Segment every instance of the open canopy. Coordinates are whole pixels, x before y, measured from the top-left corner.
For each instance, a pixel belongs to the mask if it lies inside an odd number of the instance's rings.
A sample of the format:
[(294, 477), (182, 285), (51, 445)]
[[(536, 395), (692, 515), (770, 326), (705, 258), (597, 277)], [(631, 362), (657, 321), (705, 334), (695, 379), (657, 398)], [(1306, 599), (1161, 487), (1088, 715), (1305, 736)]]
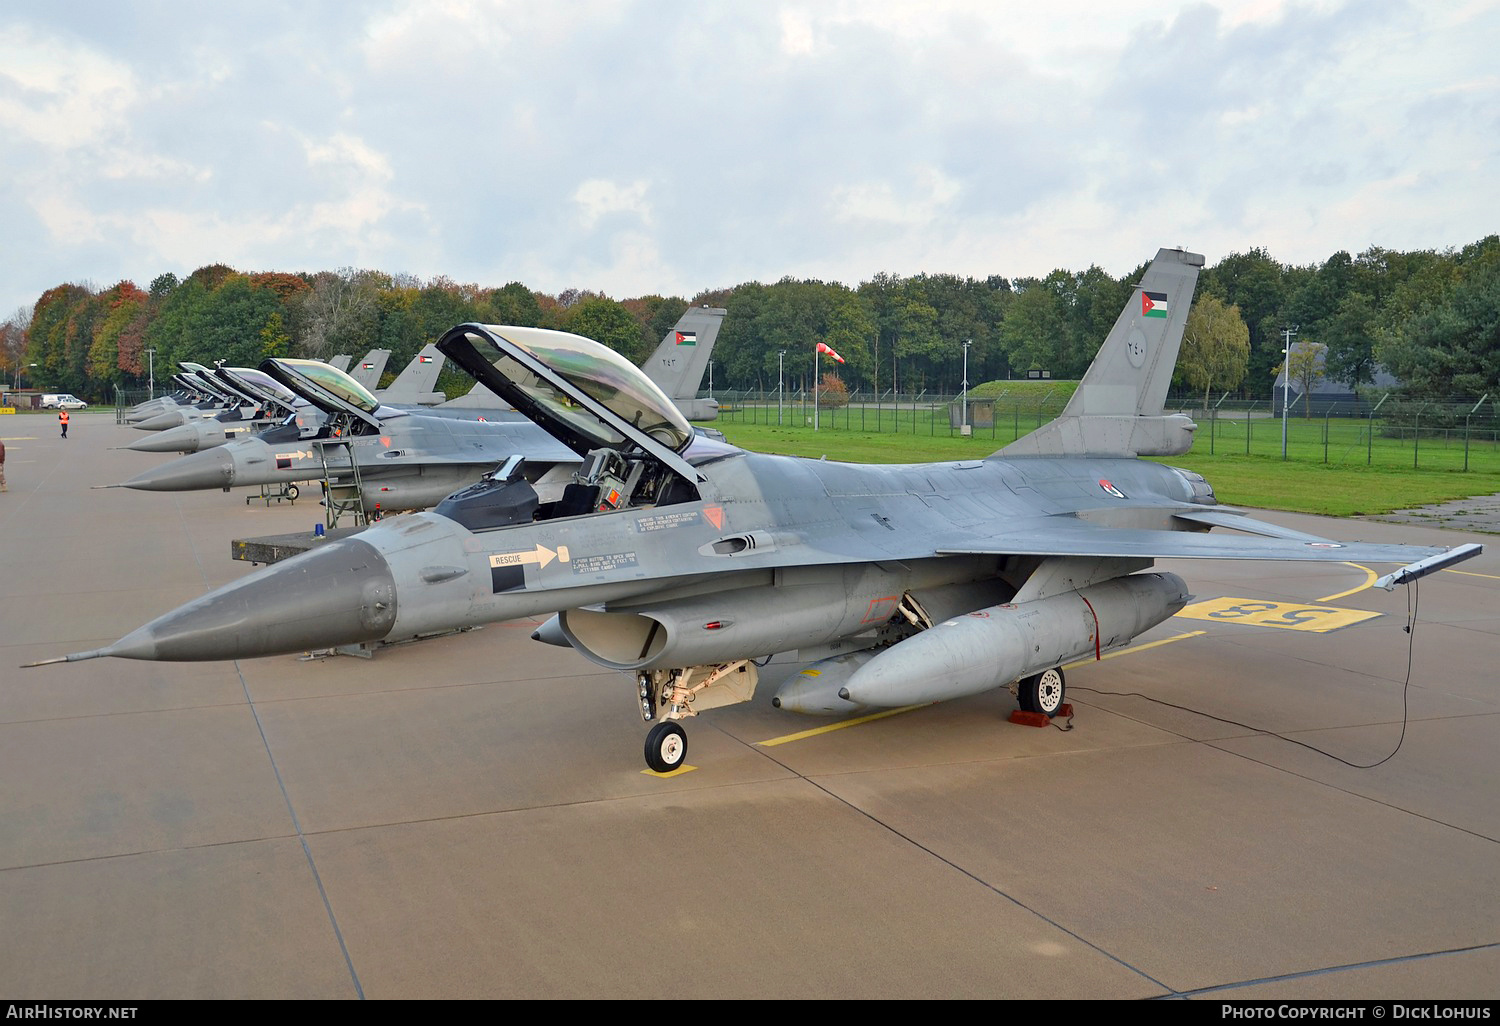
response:
[(455, 363), (582, 457), (599, 448), (645, 454), (692, 482), (697, 477), (680, 455), (696, 437), (691, 427), (672, 401), (638, 368), (617, 353), (589, 339), (568, 333), (536, 328), (468, 323), (453, 328), (438, 343), (438, 348)]
[(319, 361), (285, 358), (269, 358), (262, 363), (260, 369), (289, 389), (329, 415), (345, 414), (378, 429), (380, 423), (375, 413), (381, 405), (374, 395), (346, 373)]

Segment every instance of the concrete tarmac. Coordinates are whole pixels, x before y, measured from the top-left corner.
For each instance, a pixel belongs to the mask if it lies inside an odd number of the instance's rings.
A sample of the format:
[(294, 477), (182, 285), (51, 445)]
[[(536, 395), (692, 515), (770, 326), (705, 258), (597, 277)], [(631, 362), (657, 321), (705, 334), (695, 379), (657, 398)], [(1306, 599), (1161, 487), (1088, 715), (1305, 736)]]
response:
[[(178, 494), (94, 489), (174, 457), (114, 450), (139, 434), (93, 414), (76, 417), (65, 441), (46, 417), (0, 417), (11, 490), (0, 496), (0, 781), (0, 996), (10, 999), (321, 998), (1321, 998), (1496, 999), (1500, 975), (1500, 549), (1387, 595), (1358, 566), (1170, 561), (1207, 605), (1158, 627), (1123, 654), (1067, 670), (1072, 730), (1010, 725), (1015, 700), (1004, 690), (798, 737), (829, 722), (777, 712), (769, 697), (791, 662), (772, 664), (754, 701), (688, 721), (690, 771), (663, 777), (642, 772), (643, 733), (630, 678), (529, 639), (532, 623), (512, 623), (354, 657), (181, 664), (105, 660), (18, 670), (20, 664), (103, 645), (198, 594), (254, 570), (230, 558), (231, 539), (313, 529), (323, 511), (312, 500), (266, 506), (247, 491)], [(1492, 537), (1394, 524), (1270, 514), (1266, 518), (1336, 538), (1449, 545)], [(1329, 630), (1345, 610), (1378, 615)]]

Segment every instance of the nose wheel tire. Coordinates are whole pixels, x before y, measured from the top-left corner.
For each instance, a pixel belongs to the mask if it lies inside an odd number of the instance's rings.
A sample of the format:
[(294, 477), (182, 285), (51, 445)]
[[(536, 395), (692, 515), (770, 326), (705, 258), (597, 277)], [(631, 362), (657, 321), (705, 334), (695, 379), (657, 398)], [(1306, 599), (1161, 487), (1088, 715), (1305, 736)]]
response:
[(682, 765), (686, 757), (687, 743), (685, 732), (677, 722), (667, 721), (654, 725), (648, 733), (645, 744), (645, 761), (651, 770), (661, 773), (669, 772), (678, 768)]
[(1065, 696), (1065, 679), (1061, 667), (1054, 667), (1032, 676), (1022, 679), (1018, 685), (1018, 698), (1021, 710), (1027, 712), (1044, 714), (1050, 718), (1055, 716), (1063, 704)]

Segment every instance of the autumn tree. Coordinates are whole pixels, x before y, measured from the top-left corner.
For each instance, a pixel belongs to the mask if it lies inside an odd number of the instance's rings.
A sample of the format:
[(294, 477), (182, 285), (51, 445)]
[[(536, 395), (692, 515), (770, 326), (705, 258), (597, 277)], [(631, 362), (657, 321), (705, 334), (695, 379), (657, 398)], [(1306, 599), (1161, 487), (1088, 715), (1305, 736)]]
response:
[(0, 376), (9, 378), (15, 382), (24, 365), (24, 359), (27, 347), (27, 326), (32, 320), (31, 309), (19, 309), (0, 326)]
[(346, 267), (336, 272), (321, 272), (315, 276), (311, 290), (304, 303), (305, 324), (299, 341), (302, 354), (315, 359), (325, 359), (337, 353), (346, 352), (357, 357), (372, 347), (378, 335), (377, 302), (378, 274)]
[(1250, 351), (1249, 330), (1241, 318), (1238, 306), (1226, 304), (1212, 295), (1204, 295), (1194, 303), (1189, 313), (1176, 370), (1177, 375), (1195, 389), (1202, 389), (1204, 396), (1204, 409), (1208, 409), (1210, 392), (1216, 389), (1233, 389), (1243, 381), (1248, 369)]
[(818, 387), (817, 405), (824, 409), (840, 408), (847, 405), (849, 396), (848, 390), (841, 378), (834, 371), (827, 371), (822, 374)]
[(1289, 359), (1275, 368), (1278, 375), (1289, 365), (1289, 379), (1298, 390), (1304, 402), (1304, 417), (1310, 416), (1310, 400), (1313, 389), (1325, 376), (1326, 346), (1320, 343), (1306, 342), (1292, 343)]
[(92, 292), (86, 285), (70, 284), (55, 287), (44, 292), (36, 303), (27, 333), (28, 345), (23, 361), (37, 366), (28, 368), (37, 387), (89, 394), (85, 369), (87, 346), (69, 346), (70, 335), (75, 338), (86, 310), (92, 299)]
[(96, 384), (124, 385), (129, 374), (127, 370), (132, 354), (127, 350), (122, 353), (120, 340), (127, 330), (138, 318), (150, 297), (130, 281), (123, 281), (95, 298), (95, 303), (104, 306), (103, 316), (94, 327), (89, 352), (89, 374)]

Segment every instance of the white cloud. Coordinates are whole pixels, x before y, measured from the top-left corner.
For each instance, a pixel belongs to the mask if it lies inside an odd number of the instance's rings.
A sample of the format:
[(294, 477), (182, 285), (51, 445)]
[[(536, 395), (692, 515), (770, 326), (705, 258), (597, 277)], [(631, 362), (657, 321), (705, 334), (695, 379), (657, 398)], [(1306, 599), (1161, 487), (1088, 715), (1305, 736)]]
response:
[(726, 0), (706, 5), (677, 0), (394, 0), (369, 11), (283, 0), (205, 8), (186, 19), (170, 6), (79, 2), (66, 8), (0, 6), (0, 215), (11, 251), (28, 255), (0, 279), (0, 310), (23, 306), (60, 281), (141, 279), (221, 261), (247, 270), (363, 266), (493, 284), (516, 280), (549, 292), (573, 285), (623, 297), (801, 275), (856, 284), (877, 271), (1027, 275), (1096, 264), (1123, 274), (1163, 245), (1185, 244), (1210, 256), (1266, 245), (1277, 258), (1301, 264), (1377, 242), (1397, 249), (1465, 245), (1499, 224), (1500, 86), (1491, 51), (1500, 31), (1498, 0), (1430, 6), (1299, 0), (1069, 0), (1019, 7), (982, 0)]
[(917, 226), (930, 223), (945, 213), (946, 209), (961, 193), (961, 185), (938, 168), (931, 166), (921, 166), (912, 170), (913, 186), (901, 191), (889, 181), (862, 183), (834, 188), (833, 204), (836, 218), (845, 221), (869, 221), (908, 226)]
[(645, 198), (650, 184), (642, 179), (624, 185), (605, 179), (589, 179), (579, 184), (572, 197), (579, 208), (579, 218), (584, 229), (592, 228), (604, 217), (614, 214), (632, 214), (646, 224), (651, 223), (651, 207)]
[(129, 65), (82, 46), (72, 45), (57, 37), (22, 26), (13, 31), (0, 32), (0, 118), (0, 131), (10, 137), (20, 136), (52, 152), (96, 144), (102, 139), (117, 137), (140, 98), (136, 77)]

